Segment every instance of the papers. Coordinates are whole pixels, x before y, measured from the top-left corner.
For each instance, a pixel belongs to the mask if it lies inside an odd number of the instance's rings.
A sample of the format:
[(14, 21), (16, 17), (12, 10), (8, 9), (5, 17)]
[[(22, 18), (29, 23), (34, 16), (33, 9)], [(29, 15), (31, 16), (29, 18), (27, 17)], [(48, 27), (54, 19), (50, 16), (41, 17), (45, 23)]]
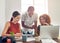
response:
[(22, 37), (15, 37), (15, 40), (22, 40)]
[(15, 42), (18, 43), (24, 43), (22, 42)]
[(35, 38), (33, 37), (28, 37), (26, 41), (28, 42), (31, 41), (35, 41)]
[(42, 43), (58, 43), (52, 39), (41, 39)]

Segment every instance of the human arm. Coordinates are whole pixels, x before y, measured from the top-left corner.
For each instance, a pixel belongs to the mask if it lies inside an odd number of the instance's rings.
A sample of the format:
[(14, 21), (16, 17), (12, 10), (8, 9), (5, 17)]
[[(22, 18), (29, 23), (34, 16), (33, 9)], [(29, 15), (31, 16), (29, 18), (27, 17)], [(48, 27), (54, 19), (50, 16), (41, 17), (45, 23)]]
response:
[(2, 36), (12, 36), (10, 34), (6, 34), (6, 33), (8, 30), (10, 26), (10, 23), (8, 22), (6, 22), (4, 29), (2, 33)]

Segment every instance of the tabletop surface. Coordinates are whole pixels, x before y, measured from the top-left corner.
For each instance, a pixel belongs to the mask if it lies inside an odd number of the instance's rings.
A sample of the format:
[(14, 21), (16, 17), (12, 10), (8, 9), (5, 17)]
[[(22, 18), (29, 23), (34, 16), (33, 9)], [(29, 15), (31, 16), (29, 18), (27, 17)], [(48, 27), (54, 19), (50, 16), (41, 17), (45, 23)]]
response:
[[(45, 43), (49, 43), (50, 42), (51, 43), (50, 40), (46, 42), (46, 39), (43, 39), (43, 42), (42, 40), (38, 41), (32, 41), (24, 42), (21, 40), (16, 42), (19, 43), (44, 43), (45, 40)], [(60, 43), (60, 41), (59, 40), (55, 38), (56, 39), (51, 39), (55, 42), (52, 43)]]

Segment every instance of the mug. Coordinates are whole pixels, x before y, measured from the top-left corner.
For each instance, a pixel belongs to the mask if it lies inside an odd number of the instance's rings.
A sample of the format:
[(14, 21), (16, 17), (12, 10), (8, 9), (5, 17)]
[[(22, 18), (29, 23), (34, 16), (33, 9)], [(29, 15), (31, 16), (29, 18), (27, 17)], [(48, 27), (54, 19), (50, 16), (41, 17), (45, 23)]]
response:
[(22, 41), (25, 42), (26, 42), (27, 38), (28, 37), (23, 35), (22, 37)]
[(40, 37), (38, 35), (36, 38), (35, 36), (35, 41), (40, 41)]

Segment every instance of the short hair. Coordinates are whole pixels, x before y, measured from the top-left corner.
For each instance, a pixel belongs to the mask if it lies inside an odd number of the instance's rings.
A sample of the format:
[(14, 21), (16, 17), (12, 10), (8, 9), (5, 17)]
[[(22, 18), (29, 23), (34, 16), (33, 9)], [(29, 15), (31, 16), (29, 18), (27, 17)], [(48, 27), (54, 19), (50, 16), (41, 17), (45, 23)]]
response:
[(51, 20), (49, 15), (45, 14), (44, 14), (40, 16), (39, 19), (39, 21), (42, 16), (50, 26), (51, 23)]
[(28, 12), (31, 7), (34, 11), (34, 7), (33, 6), (29, 6), (28, 8)]

